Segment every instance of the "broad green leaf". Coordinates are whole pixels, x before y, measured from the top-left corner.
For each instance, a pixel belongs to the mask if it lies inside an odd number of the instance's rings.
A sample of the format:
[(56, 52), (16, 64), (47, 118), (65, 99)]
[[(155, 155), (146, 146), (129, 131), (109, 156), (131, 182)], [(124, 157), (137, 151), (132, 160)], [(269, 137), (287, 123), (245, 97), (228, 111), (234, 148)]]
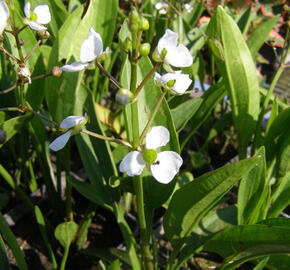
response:
[[(20, 131), (22, 127), (30, 121), (33, 115), (31, 113), (27, 113), (27, 114), (15, 117), (10, 119), (6, 121), (2, 124), (0, 126), (0, 130), (4, 130), (6, 133), (6, 139), (4, 143), (5, 144), (8, 141)], [(0, 148), (4, 145), (2, 144), (0, 144)]]
[(285, 134), (285, 128), (289, 126), (290, 120), (290, 108), (288, 108), (279, 113), (279, 114), (272, 123), (268, 132), (266, 136), (265, 143), (267, 162), (268, 162), (272, 161), (275, 157), (277, 153), (277, 147), (279, 138), (284, 134)]
[[(16, 238), (6, 222), (1, 212), (0, 215), (0, 230), (3, 237), (4, 237), (10, 248), (11, 249), (16, 261), (19, 270), (28, 270), (28, 268), (23, 255), (19, 246), (17, 242)], [(1, 264), (2, 266), (2, 261)]]
[(49, 239), (47, 233), (45, 221), (42, 213), (39, 207), (36, 205), (34, 208), (35, 212), (34, 212), (37, 223), (43, 239), (49, 255), (55, 269), (57, 268), (57, 264), (52, 247), (49, 241)]
[(205, 174), (196, 179), (188, 184), (185, 185), (174, 193), (164, 217), (164, 227), (166, 235), (169, 239), (180, 239), (188, 236), (193, 228), (199, 221), (232, 187), (236, 182), (258, 164), (260, 157), (253, 157), (218, 169)]
[(241, 157), (245, 156), (247, 146), (250, 141), (256, 126), (256, 122), (259, 114), (259, 90), (258, 79), (256, 73), (256, 69), (250, 52), (238, 27), (229, 15), (228, 16), (221, 6), (218, 6), (210, 22), (206, 31), (207, 35), (213, 40), (220, 42), (223, 55), (224, 67), (220, 68), (220, 70), (227, 84), (228, 94), (231, 102), (231, 106), (235, 128), (238, 136), (239, 146), (239, 153)]
[(290, 228), (286, 227), (262, 225), (246, 225), (242, 226), (238, 226), (227, 229), (217, 234), (206, 243), (204, 250), (208, 251), (215, 252), (224, 257), (228, 263), (221, 269), (233, 269), (242, 263), (250, 260), (273, 254), (278, 254), (289, 253), (290, 247)]
[(286, 173), (290, 172), (290, 130), (289, 130), (284, 133), (279, 140), (279, 151), (277, 159), (277, 165), (278, 169), (277, 173), (277, 177), (282, 177), (286, 175)]
[(174, 119), (174, 124), (177, 132), (179, 132), (183, 129), (186, 124), (197, 111), (199, 108), (202, 102), (202, 98), (192, 98), (183, 103), (171, 110), (173, 121)]
[(270, 267), (268, 268), (273, 267), (274, 270), (289, 270), (290, 260), (290, 256), (288, 255), (272, 255), (272, 257), (271, 255), (267, 264)]
[(287, 227), (290, 228), (290, 219), (286, 218), (283, 218), (279, 217), (277, 218), (270, 218), (260, 221), (259, 224), (261, 224), (275, 226)]
[(193, 231), (186, 241), (185, 246), (181, 249), (180, 254), (178, 257), (178, 261), (174, 267), (175, 270), (180, 269), (182, 263), (199, 251), (206, 242), (217, 232), (233, 226), (237, 224), (237, 210), (236, 206), (230, 206), (225, 208), (215, 210), (211, 212), (200, 221), (198, 225)]
[(108, 270), (119, 270), (121, 265), (120, 261), (118, 259), (113, 262), (112, 263), (109, 267)]
[(74, 237), (77, 232), (78, 226), (75, 222), (71, 221), (67, 222), (64, 222), (59, 224), (56, 228), (54, 232), (55, 237), (64, 248), (65, 248), (69, 247)]
[(199, 127), (204, 123), (211, 112), (215, 107), (217, 103), (221, 101), (224, 97), (226, 92), (225, 87), (223, 82), (220, 82), (210, 87), (207, 91), (203, 93), (202, 98), (202, 102), (199, 108), (193, 116), (189, 123), (189, 131), (188, 131), (186, 136), (182, 142), (181, 146), (182, 150), (186, 144), (191, 137), (198, 128)]
[(109, 194), (107, 190), (103, 188), (97, 188), (91, 184), (70, 178), (69, 181), (72, 186), (81, 194), (89, 200), (108, 209), (112, 209), (109, 205), (110, 201), (109, 197), (110, 198)]
[(238, 197), (238, 204), (237, 202), (238, 210), (238, 224), (241, 225), (250, 224), (254, 224), (261, 220), (265, 218), (268, 207), (268, 204), (270, 192), (270, 187), (267, 183), (266, 176), (266, 172), (265, 149), (261, 148), (257, 151), (256, 155), (261, 157), (257, 166), (256, 166), (245, 176), (242, 179), (239, 186)]
[(267, 39), (268, 37), (270, 32), (273, 28), (279, 19), (280, 16), (275, 16), (258, 26), (255, 30), (249, 37), (247, 40), (247, 44), (251, 53), (252, 57), (254, 57), (257, 53), (263, 44)]
[(271, 199), (271, 204), (270, 208), (268, 212), (268, 217), (277, 217), (290, 203), (290, 198), (289, 194), (290, 190), (290, 172), (288, 172), (285, 176), (279, 179), (279, 185), (277, 189), (275, 191)]
[(0, 235), (0, 260), (1, 266), (3, 269), (4, 270), (9, 270), (10, 268), (9, 262), (6, 251), (5, 244), (1, 236), (1, 233)]
[[(154, 109), (161, 95), (161, 90), (156, 86), (152, 77), (150, 77), (138, 97), (139, 134), (141, 134), (151, 116)], [(175, 180), (166, 185), (158, 183), (152, 176), (146, 176), (146, 181), (144, 181), (144, 193), (145, 201), (152, 207), (158, 207), (168, 199), (174, 188)], [(179, 153), (179, 146), (177, 136), (170, 111), (166, 100), (163, 100), (161, 105), (150, 127), (161, 125), (167, 128), (170, 133), (170, 142), (164, 147), (162, 147), (161, 151), (168, 150), (174, 151)], [(152, 69), (152, 65), (149, 59), (150, 58), (142, 57), (138, 65), (137, 72), (137, 85), (139, 85), (143, 79)], [(121, 84), (125, 87), (129, 88), (130, 76), (131, 74), (129, 61), (127, 60), (124, 65), (121, 75)], [(130, 105), (126, 105), (127, 122), (131, 124), (131, 114)]]

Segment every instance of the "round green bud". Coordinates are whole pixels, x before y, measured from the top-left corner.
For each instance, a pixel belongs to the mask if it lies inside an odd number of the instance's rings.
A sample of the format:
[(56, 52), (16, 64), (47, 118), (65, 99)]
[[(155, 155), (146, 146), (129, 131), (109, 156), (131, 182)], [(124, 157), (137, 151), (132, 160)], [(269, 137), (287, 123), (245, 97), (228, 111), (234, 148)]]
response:
[(149, 22), (146, 18), (142, 17), (141, 20), (141, 30), (146, 31), (149, 29)]
[(132, 46), (132, 42), (130, 38), (128, 36), (123, 43), (123, 49), (126, 53), (129, 52)]
[(141, 19), (137, 11), (135, 10), (133, 10), (130, 15), (129, 20), (129, 28), (131, 32), (136, 32), (140, 29), (141, 23)]
[(30, 20), (35, 21), (37, 20), (37, 16), (36, 13), (32, 12), (31, 11)]
[(134, 94), (132, 92), (125, 88), (120, 88), (117, 93), (116, 96), (116, 101), (121, 104), (124, 105), (126, 105), (131, 102), (134, 97)]
[(154, 163), (156, 161), (157, 157), (157, 153), (156, 151), (152, 149), (150, 149), (146, 150), (143, 154), (143, 157), (144, 161), (150, 164)]
[(176, 81), (177, 80), (170, 80), (167, 82), (167, 86), (170, 88), (173, 87)]
[(150, 49), (151, 47), (149, 43), (145, 43), (141, 44), (139, 48), (139, 52), (141, 56), (148, 56), (150, 52)]

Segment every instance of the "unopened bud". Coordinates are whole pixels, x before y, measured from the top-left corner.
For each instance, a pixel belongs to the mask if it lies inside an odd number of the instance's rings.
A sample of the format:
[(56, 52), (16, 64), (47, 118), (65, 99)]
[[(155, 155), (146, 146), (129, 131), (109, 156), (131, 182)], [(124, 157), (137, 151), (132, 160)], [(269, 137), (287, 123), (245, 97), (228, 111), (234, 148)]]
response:
[(130, 91), (129, 90), (124, 88), (120, 88), (117, 93), (116, 96), (116, 101), (121, 104), (124, 105), (126, 105), (131, 102), (134, 97), (134, 94)]
[(139, 15), (137, 11), (135, 10), (133, 10), (130, 15), (129, 22), (129, 28), (131, 32), (137, 32), (140, 28), (141, 24), (141, 20)]
[(39, 39), (48, 39), (50, 37), (50, 33), (46, 30), (42, 30), (37, 32)]
[(143, 43), (145, 44), (141, 44), (139, 48), (139, 52), (141, 56), (148, 56), (150, 52), (150, 49), (151, 47), (149, 43)]
[(52, 68), (51, 72), (52, 76), (56, 77), (60, 77), (62, 73), (62, 70), (57, 66), (56, 66)]
[(141, 20), (141, 30), (144, 30), (145, 31), (149, 29), (149, 22), (146, 18), (142, 17)]
[(24, 40), (20, 39), (19, 42), (20, 45), (24, 45)]
[(156, 48), (153, 53), (152, 56), (153, 60), (157, 62), (161, 62), (164, 60), (162, 60), (160, 55), (157, 49), (158, 48)]
[(129, 52), (132, 46), (132, 42), (130, 38), (127, 37), (125, 41), (123, 43), (123, 49), (127, 54)]

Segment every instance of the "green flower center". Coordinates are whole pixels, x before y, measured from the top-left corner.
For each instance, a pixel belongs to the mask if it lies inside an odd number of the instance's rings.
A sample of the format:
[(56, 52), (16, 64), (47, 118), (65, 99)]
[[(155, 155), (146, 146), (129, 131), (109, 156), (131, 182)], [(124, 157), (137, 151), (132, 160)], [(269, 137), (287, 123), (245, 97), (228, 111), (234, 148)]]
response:
[(35, 21), (37, 20), (37, 16), (36, 13), (32, 12), (31, 11), (30, 20)]
[(144, 153), (143, 151), (143, 157), (144, 161), (150, 164), (154, 163), (157, 157), (157, 152), (155, 150), (151, 149), (148, 150), (147, 149)]
[(177, 80), (170, 80), (167, 82), (167, 86), (170, 88), (174, 86), (176, 81)]

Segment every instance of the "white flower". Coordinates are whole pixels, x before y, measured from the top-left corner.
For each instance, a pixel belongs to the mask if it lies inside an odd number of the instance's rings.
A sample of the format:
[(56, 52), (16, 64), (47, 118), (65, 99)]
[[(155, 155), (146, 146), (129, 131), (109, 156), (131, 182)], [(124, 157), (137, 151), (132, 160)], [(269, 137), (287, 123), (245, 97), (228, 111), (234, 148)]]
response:
[(31, 29), (38, 31), (44, 30), (48, 29), (42, 24), (46, 24), (50, 22), (51, 20), (51, 16), (48, 5), (44, 4), (44, 5), (37, 5), (31, 13), (31, 7), (30, 2), (27, 2), (24, 7), (24, 12), (26, 17), (27, 23)]
[(178, 34), (169, 29), (167, 29), (165, 33), (160, 39), (156, 48), (153, 54), (153, 56), (154, 60), (159, 61), (164, 61), (165, 67), (167, 71), (172, 72), (172, 70), (169, 65), (171, 65), (175, 67), (186, 67), (191, 66), (193, 62), (193, 58), (190, 53), (188, 49), (182, 44), (177, 45), (178, 38)]
[(166, 14), (168, 10), (168, 4), (163, 2), (158, 2), (155, 4), (155, 8), (158, 10), (159, 14)]
[(171, 151), (165, 151), (157, 153), (156, 149), (166, 145), (169, 141), (170, 137), (169, 131), (165, 127), (161, 126), (154, 126), (147, 134), (145, 140), (145, 145), (146, 149), (142, 152), (138, 151), (133, 151), (127, 154), (123, 159), (120, 164), (119, 169), (122, 172), (126, 172), (128, 176), (133, 176), (141, 174), (146, 164), (150, 164), (150, 169), (153, 176), (157, 181), (161, 183), (166, 184), (172, 181), (179, 170), (183, 162), (182, 158), (175, 152)]
[(183, 94), (188, 88), (192, 82), (192, 80), (190, 79), (188, 74), (181, 74), (181, 71), (176, 71), (173, 73), (167, 73), (163, 75), (158, 74), (156, 71), (154, 79), (158, 85), (170, 90), (175, 94)]
[(27, 79), (29, 84), (31, 84), (31, 75), (30, 71), (27, 67), (23, 66), (25, 67), (20, 67), (20, 70), (18, 71), (18, 75), (23, 78), (26, 78)]
[(3, 31), (6, 26), (8, 17), (9, 17), (9, 10), (5, 2), (6, 1), (0, 1), (0, 35), (1, 35)]
[(96, 58), (100, 58), (101, 57), (105, 54), (109, 52), (109, 48), (106, 48), (105, 52), (103, 52), (103, 44), (101, 36), (91, 27), (89, 30), (89, 34), (88, 37), (82, 44), (80, 52), (80, 62), (75, 62), (71, 64), (62, 66), (60, 69), (64, 71), (71, 72), (77, 72), (82, 70), (92, 65), (92, 63)]
[(193, 9), (193, 8), (190, 4), (186, 3), (184, 6), (187, 12), (190, 13)]
[(65, 129), (69, 129), (67, 132), (57, 138), (51, 143), (50, 142), (49, 148), (54, 151), (58, 151), (62, 149), (66, 144), (71, 136), (76, 134), (80, 132), (81, 128), (86, 124), (87, 120), (87, 118), (82, 116), (69, 116), (63, 120), (60, 125), (60, 128)]

